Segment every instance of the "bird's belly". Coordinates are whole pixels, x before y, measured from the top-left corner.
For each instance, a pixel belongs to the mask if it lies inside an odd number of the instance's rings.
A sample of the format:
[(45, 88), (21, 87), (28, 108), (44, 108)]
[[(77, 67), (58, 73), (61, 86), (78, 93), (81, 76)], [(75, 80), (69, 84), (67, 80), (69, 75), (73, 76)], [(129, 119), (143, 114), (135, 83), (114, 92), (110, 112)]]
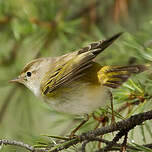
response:
[(109, 97), (109, 93), (107, 88), (103, 86), (95, 85), (95, 86), (84, 84), (78, 84), (76, 85), (63, 88), (57, 96), (47, 99), (47, 103), (53, 108), (58, 111), (61, 112), (72, 114), (80, 115), (84, 114), (88, 114), (92, 112), (98, 108), (104, 106)]

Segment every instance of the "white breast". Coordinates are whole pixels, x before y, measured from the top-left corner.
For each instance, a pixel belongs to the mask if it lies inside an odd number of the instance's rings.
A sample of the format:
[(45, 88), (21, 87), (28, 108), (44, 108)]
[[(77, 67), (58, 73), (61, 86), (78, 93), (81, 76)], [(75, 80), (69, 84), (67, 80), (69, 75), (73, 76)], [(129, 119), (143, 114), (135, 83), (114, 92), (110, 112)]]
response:
[(98, 108), (101, 107), (103, 107), (106, 103), (109, 97), (109, 93), (107, 88), (103, 86), (97, 86), (97, 87), (92, 89), (92, 87), (80, 86), (82, 87), (77, 88), (73, 88), (75, 89), (75, 93), (74, 94), (69, 92), (64, 92), (64, 96), (63, 94), (62, 97), (54, 99), (53, 97), (51, 100), (51, 98), (47, 100), (50, 106), (58, 111), (66, 113), (75, 114), (77, 115), (88, 114), (92, 112)]

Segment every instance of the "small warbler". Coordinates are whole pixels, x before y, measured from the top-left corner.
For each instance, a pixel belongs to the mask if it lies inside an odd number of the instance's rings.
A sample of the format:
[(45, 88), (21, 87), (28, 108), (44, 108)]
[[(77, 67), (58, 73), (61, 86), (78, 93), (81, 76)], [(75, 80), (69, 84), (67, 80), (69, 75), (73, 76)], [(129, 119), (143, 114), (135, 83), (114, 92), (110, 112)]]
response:
[(15, 79), (11, 80), (13, 82), (18, 82), (23, 84), (31, 90), (37, 97), (42, 99), (52, 107), (58, 111), (61, 112), (79, 115), (91, 113), (98, 108), (105, 105), (106, 101), (110, 98), (110, 88), (116, 88), (118, 87), (129, 78), (131, 74), (136, 74), (142, 72), (147, 68), (143, 65), (123, 66), (103, 66), (93, 60), (95, 57), (110, 45), (122, 34), (119, 33), (108, 39), (92, 43), (88, 46), (74, 52), (66, 54), (62, 56), (51, 58), (52, 57), (44, 58), (39, 58), (32, 61), (26, 65), (19, 76)]

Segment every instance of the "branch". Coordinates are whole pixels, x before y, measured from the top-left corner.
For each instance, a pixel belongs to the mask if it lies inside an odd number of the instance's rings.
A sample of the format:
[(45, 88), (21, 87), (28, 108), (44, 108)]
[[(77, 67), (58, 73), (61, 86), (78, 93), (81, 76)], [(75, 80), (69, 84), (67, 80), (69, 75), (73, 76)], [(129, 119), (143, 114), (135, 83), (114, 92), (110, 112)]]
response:
[(102, 135), (108, 133), (116, 131), (127, 130), (129, 131), (130, 130), (134, 128), (135, 126), (139, 125), (145, 121), (148, 120), (152, 119), (152, 110), (149, 110), (151, 111), (141, 113), (134, 115), (129, 118), (125, 120), (120, 121), (114, 124), (100, 128), (93, 131), (90, 131), (79, 136), (80, 140), (81, 141), (85, 140), (93, 136), (93, 137), (96, 136)]
[(0, 141), (0, 145), (12, 145), (24, 148), (32, 152), (48, 152), (48, 150), (46, 149), (38, 148), (34, 148), (34, 147), (24, 143), (20, 141), (11, 140), (3, 139), (1, 140)]
[(58, 145), (58, 146), (53, 148), (50, 152), (57, 152), (70, 147), (77, 144), (90, 139), (94, 137), (102, 135), (116, 131), (122, 131), (124, 130), (129, 132), (132, 129), (136, 126), (139, 125), (145, 121), (148, 120), (152, 119), (152, 110), (150, 110), (150, 111), (142, 113), (137, 114), (132, 116), (129, 118), (125, 120), (120, 121), (114, 124), (100, 128), (97, 129), (92, 131), (88, 131), (87, 133), (84, 133), (79, 136), (78, 137), (73, 139), (69, 141), (64, 143), (65, 144)]
[(110, 150), (114, 145), (115, 147), (115, 144), (120, 140), (118, 139), (122, 139), (121, 138), (125, 133), (126, 135), (126, 131), (120, 131), (120, 133), (119, 131), (117, 135), (116, 133), (116, 135), (111, 142), (108, 143), (107, 146), (100, 150), (101, 152), (105, 152)]
[[(26, 149), (33, 152), (58, 152), (64, 149), (67, 149), (72, 146), (83, 142), (83, 151), (85, 151), (85, 147), (88, 142), (93, 141), (100, 141), (106, 144), (107, 146), (112, 143), (115, 142), (115, 144), (111, 146), (115, 146), (119, 145), (119, 147), (122, 147), (122, 144), (118, 144), (116, 143), (121, 137), (127, 133), (132, 129), (138, 125), (142, 124), (144, 121), (152, 119), (152, 110), (149, 110), (151, 111), (141, 113), (134, 115), (129, 118), (125, 120), (123, 120), (111, 125), (96, 129), (96, 130), (85, 132), (87, 133), (82, 133), (81, 135), (67, 141), (51, 148), (50, 147), (45, 149), (39, 148), (35, 148), (32, 146), (25, 144), (21, 142), (6, 140), (0, 140), (0, 144), (9, 145), (14, 145), (25, 148)], [(110, 133), (115, 131), (119, 131), (120, 132), (116, 135), (112, 141), (105, 141), (107, 140), (97, 138), (97, 136), (103, 135), (109, 133)], [(144, 146), (151, 147), (152, 144), (148, 145), (144, 145)], [(126, 145), (126, 148), (128, 148), (131, 146)], [(134, 147), (130, 149), (135, 149)], [(114, 147), (110, 147), (111, 149)]]

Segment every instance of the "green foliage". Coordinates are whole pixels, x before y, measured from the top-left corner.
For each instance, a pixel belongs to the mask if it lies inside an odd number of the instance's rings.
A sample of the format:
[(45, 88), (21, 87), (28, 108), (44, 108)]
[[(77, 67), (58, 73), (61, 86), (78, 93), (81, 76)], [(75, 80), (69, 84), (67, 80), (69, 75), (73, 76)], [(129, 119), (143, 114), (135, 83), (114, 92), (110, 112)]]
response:
[[(26, 143), (40, 147), (50, 146), (56, 143), (61, 144), (58, 139), (51, 138), (49, 135), (54, 135), (61, 136), (69, 134), (71, 130), (84, 119), (69, 115), (56, 112), (38, 99), (32, 95), (32, 93), (24, 87), (20, 85), (15, 87), (7, 82), (16, 76), (26, 63), (35, 57), (46, 56), (57, 56), (80, 48), (93, 41), (99, 40), (118, 32), (123, 31), (123, 36), (114, 44), (99, 56), (97, 59), (102, 65), (120, 65), (143, 64), (151, 65), (152, 57), (152, 42), (151, 38), (152, 32), (152, 28), (151, 7), (152, 1), (146, 1), (145, 6), (137, 0), (132, 3), (128, 11), (129, 17), (126, 21), (122, 21), (115, 23), (112, 19), (112, 10), (114, 3), (112, 0), (98, 4), (98, 6), (94, 5), (91, 0), (83, 2), (80, 0), (68, 1), (70, 0), (33, 0), (29, 1), (25, 0), (13, 0), (0, 1), (0, 93), (1, 98), (0, 101), (0, 138), (9, 138), (23, 141)], [(125, 119), (136, 113), (142, 112), (151, 109), (152, 89), (151, 69), (149, 71), (133, 77), (119, 89), (113, 90), (114, 98), (114, 107), (116, 120)], [(128, 142), (142, 151), (149, 152), (152, 150), (139, 145), (147, 144), (152, 138), (152, 133), (151, 122), (146, 122), (142, 126), (135, 128), (129, 135)], [(96, 117), (102, 115), (109, 117), (107, 124), (111, 124), (111, 108), (102, 108), (95, 112)], [(78, 134), (92, 129), (96, 126), (98, 122), (91, 118), (78, 132)], [(23, 149), (11, 147), (3, 147), (1, 152), (12, 151), (24, 151)], [(87, 145), (88, 150), (97, 149), (99, 142), (94, 142)], [(94, 9), (81, 12), (85, 8), (91, 5)], [(104, 139), (111, 139), (111, 135), (105, 135)], [(91, 16), (91, 12), (95, 14), (95, 19)], [(75, 147), (68, 151), (75, 151)], [(49, 137), (40, 136), (45, 134)], [(13, 89), (16, 90), (10, 95)], [(136, 143), (131, 143), (133, 139)]]

